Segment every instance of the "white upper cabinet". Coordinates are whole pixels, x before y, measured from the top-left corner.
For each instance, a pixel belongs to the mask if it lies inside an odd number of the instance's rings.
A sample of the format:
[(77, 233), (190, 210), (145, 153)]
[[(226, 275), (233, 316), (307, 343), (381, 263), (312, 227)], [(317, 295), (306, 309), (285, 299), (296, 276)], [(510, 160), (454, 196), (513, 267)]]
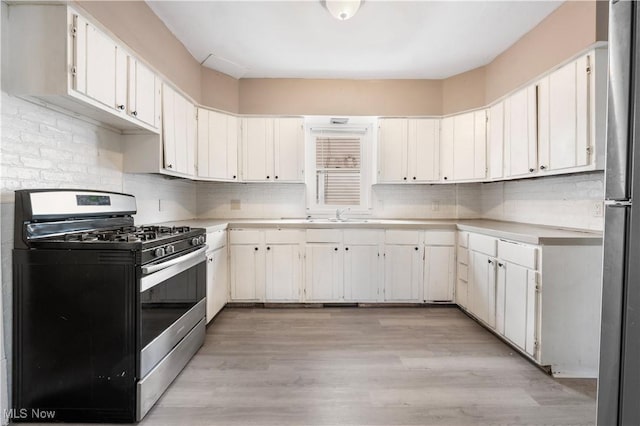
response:
[(128, 114), (134, 118), (155, 128), (159, 127), (161, 118), (161, 80), (153, 72), (134, 57), (129, 55), (128, 60), (129, 69), (128, 104)]
[(267, 181), (278, 182), (303, 182), (304, 164), (304, 135), (302, 118), (276, 118), (248, 117), (242, 119), (242, 162), (243, 166), (242, 175), (244, 181), (263, 182)]
[(446, 182), (484, 179), (486, 175), (486, 110), (481, 110), (450, 117), (443, 119), (441, 124), (440, 145), (441, 181)]
[(162, 96), (163, 126), (162, 133), (164, 152), (164, 169), (179, 175), (195, 176), (195, 168), (196, 128), (197, 127), (195, 106), (192, 103), (167, 85), (163, 85)]
[(238, 171), (238, 131), (239, 125), (238, 118), (234, 116), (204, 109), (198, 107), (197, 156), (197, 174), (199, 178), (226, 181), (237, 181)]
[(138, 71), (139, 62), (128, 53), (122, 44), (98, 26), (67, 5), (16, 4), (11, 4), (7, 19), (8, 35), (10, 39), (8, 60), (11, 64), (6, 81), (6, 90), (12, 94), (39, 98), (48, 104), (52, 104), (123, 130), (147, 130), (157, 134), (159, 130), (159, 80), (148, 68)]
[(589, 74), (591, 70), (591, 58), (588, 54), (555, 71), (541, 80), (538, 84), (538, 107), (539, 151), (540, 155), (539, 164), (539, 171), (551, 171), (585, 166), (589, 164), (591, 150), (589, 136)]
[(378, 150), (378, 183), (415, 183), (430, 182), (438, 180), (439, 164), (439, 119), (421, 119), (385, 118), (379, 120)]
[(492, 179), (499, 179), (504, 177), (504, 102), (500, 101), (488, 109), (487, 146), (488, 155), (487, 164), (487, 178)]
[(536, 106), (536, 86), (530, 86), (504, 99), (504, 149), (506, 165), (506, 172), (505, 177), (520, 177), (529, 176), (537, 171), (537, 129)]

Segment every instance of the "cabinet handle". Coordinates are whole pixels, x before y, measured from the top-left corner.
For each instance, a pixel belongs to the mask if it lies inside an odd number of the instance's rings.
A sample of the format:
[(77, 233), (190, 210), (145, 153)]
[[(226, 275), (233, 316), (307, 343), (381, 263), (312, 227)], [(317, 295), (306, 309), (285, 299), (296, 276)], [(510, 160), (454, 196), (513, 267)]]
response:
[(276, 179), (278, 179), (278, 176), (273, 177)]
[(347, 247), (344, 249), (347, 251), (350, 249)]
[(416, 179), (415, 175), (412, 179), (415, 180), (416, 180)]
[(533, 172), (536, 170), (534, 168), (530, 168), (529, 171), (529, 172)]
[(137, 111), (132, 111), (132, 115), (135, 117), (137, 117), (138, 114)]
[(498, 263), (498, 267), (502, 267), (505, 265), (502, 263)]
[(266, 176), (266, 179), (269, 179), (270, 177), (271, 176)]
[(117, 105), (117, 109), (122, 110), (126, 109), (125, 108), (125, 105), (121, 104), (122, 105)]
[(168, 164), (167, 167), (168, 168), (170, 169), (174, 167), (173, 166), (172, 164)]
[(540, 170), (545, 170), (546, 168), (546, 166), (542, 165), (540, 166)]
[(265, 248), (269, 251), (271, 248), (269, 247)]
[(338, 250), (337, 246), (335, 249), (334, 247), (334, 251), (338, 251)]
[(444, 180), (448, 180), (448, 177), (446, 176), (445, 175)]
[(488, 261), (489, 264), (493, 264), (493, 262), (490, 258)]
[(402, 179), (406, 181), (407, 179), (407, 177), (405, 177)]
[(417, 247), (415, 247), (414, 250), (417, 251), (420, 249)]
[(233, 175), (233, 179), (236, 179), (236, 175)]
[(260, 249), (257, 247), (255, 247), (254, 250), (257, 251)]

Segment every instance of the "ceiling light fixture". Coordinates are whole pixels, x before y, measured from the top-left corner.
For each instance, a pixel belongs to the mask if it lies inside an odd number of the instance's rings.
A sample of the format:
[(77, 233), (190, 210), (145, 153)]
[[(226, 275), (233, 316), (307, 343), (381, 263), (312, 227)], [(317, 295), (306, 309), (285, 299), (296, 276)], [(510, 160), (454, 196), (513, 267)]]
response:
[(361, 0), (325, 0), (325, 5), (327, 9), (336, 19), (341, 20), (345, 20), (349, 19), (354, 16), (359, 9), (361, 4)]

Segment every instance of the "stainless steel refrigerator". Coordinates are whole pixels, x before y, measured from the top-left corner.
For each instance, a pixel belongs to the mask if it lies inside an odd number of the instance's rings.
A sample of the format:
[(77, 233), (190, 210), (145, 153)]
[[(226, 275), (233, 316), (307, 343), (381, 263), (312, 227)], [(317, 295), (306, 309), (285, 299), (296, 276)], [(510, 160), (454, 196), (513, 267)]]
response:
[(597, 417), (598, 425), (640, 425), (640, 4), (634, 1), (615, 0), (610, 2), (609, 19), (609, 75), (607, 131), (607, 163), (605, 175), (605, 214), (602, 323)]

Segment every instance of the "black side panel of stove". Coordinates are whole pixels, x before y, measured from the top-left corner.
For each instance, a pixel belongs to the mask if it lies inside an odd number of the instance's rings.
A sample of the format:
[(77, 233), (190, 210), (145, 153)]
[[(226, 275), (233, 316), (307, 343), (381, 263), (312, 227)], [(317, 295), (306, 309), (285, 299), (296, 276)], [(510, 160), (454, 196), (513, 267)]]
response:
[(137, 322), (139, 295), (138, 285), (139, 273), (135, 263), (135, 253), (124, 251), (14, 250), (13, 255), (13, 404), (16, 413), (28, 413), (25, 417), (11, 419), (15, 421), (44, 421), (33, 416), (39, 410), (55, 410), (54, 417), (45, 421), (62, 422), (136, 422), (136, 383), (138, 379)]

